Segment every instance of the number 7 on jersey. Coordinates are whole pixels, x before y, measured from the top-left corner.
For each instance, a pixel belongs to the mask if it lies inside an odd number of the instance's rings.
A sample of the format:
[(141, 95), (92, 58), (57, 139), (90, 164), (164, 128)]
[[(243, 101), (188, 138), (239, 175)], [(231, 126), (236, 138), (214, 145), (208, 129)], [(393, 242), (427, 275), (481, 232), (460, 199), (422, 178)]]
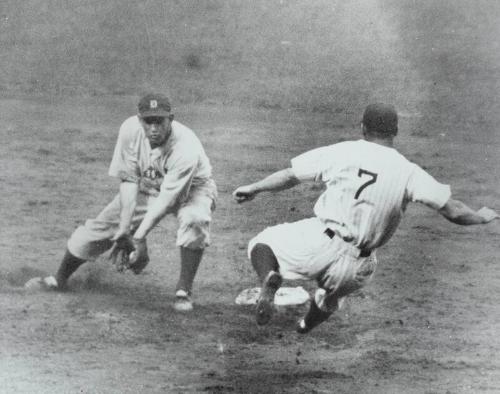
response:
[(375, 183), (377, 179), (377, 174), (360, 168), (358, 172), (358, 177), (361, 177), (360, 178), (364, 175), (368, 176), (371, 178), (370, 179), (361, 185), (353, 198), (357, 200), (364, 189), (370, 185)]

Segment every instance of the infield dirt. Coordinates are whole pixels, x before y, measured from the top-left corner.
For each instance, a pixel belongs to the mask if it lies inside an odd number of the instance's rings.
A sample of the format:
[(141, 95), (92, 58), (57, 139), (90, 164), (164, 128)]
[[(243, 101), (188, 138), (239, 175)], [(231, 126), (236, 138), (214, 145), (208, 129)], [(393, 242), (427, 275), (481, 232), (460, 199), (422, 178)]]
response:
[[(4, 189), (2, 254), (0, 282), (2, 317), (0, 386), (3, 392), (85, 393), (186, 392), (273, 392), (294, 393), (317, 392), (421, 393), (462, 392), (492, 393), (500, 390), (498, 374), (500, 278), (497, 266), (498, 226), (463, 228), (448, 223), (425, 208), (411, 207), (394, 239), (379, 252), (380, 265), (373, 284), (351, 299), (340, 313), (306, 337), (293, 332), (294, 321), (304, 312), (304, 307), (282, 307), (269, 326), (260, 329), (254, 322), (252, 308), (233, 304), (238, 292), (257, 283), (246, 259), (246, 244), (250, 237), (267, 225), (309, 216), (319, 188), (305, 185), (278, 195), (264, 195), (241, 207), (231, 201), (230, 194), (234, 187), (287, 164), (287, 159), (306, 148), (357, 136), (356, 125), (323, 114), (314, 115), (265, 110), (245, 111), (215, 107), (192, 106), (179, 108), (176, 117), (198, 131), (213, 161), (220, 197), (213, 225), (213, 244), (208, 250), (197, 279), (194, 314), (176, 314), (171, 305), (178, 271), (178, 252), (174, 246), (175, 219), (168, 220), (150, 236), (151, 263), (142, 276), (118, 274), (104, 258), (81, 268), (74, 277), (69, 294), (31, 293), (21, 287), (30, 277), (55, 271), (69, 235), (76, 225), (96, 213), (114, 195), (117, 184), (105, 174), (116, 135), (116, 122), (127, 113), (133, 99), (109, 99), (47, 103), (47, 99), (2, 100), (1, 113), (12, 114), (1, 145)], [(498, 196), (495, 172), (498, 167), (498, 139), (484, 140), (446, 133), (429, 136), (411, 135), (412, 124), (421, 117), (403, 117), (399, 149), (445, 182), (453, 184), (456, 195), (478, 208), (481, 204), (495, 206)], [(112, 115), (102, 113), (102, 102), (115, 109)], [(37, 118), (20, 117), (22, 113), (38, 114)], [(94, 117), (84, 120), (83, 110)]]

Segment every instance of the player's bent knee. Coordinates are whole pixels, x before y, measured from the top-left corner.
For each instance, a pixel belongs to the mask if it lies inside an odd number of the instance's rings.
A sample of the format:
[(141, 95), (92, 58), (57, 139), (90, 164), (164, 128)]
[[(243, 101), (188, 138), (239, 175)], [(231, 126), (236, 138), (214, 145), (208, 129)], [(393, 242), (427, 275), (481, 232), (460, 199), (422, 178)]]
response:
[(102, 231), (99, 231), (86, 225), (87, 226), (80, 226), (76, 229), (68, 240), (67, 247), (71, 254), (83, 260), (94, 260), (109, 249), (114, 244), (110, 241), (109, 236), (110, 231), (106, 229)]
[(253, 265), (266, 265), (268, 269), (279, 271), (279, 264), (277, 259), (272, 249), (269, 245), (262, 243), (258, 243), (254, 245), (250, 251), (250, 260)]
[[(257, 245), (261, 245), (269, 247), (267, 243), (263, 240), (262, 233), (264, 232), (261, 232), (254, 237), (248, 242), (247, 253), (248, 258), (251, 259), (252, 257), (252, 252)], [(263, 246), (259, 246), (260, 249)]]
[(184, 247), (188, 249), (203, 249), (209, 246), (210, 242), (209, 222), (204, 222), (192, 222), (188, 225), (181, 225), (177, 233), (177, 246)]
[(192, 238), (187, 238), (178, 240), (177, 242), (177, 246), (193, 250), (202, 250), (209, 246), (210, 243), (208, 238), (207, 237), (203, 238), (201, 237), (195, 238), (197, 237), (190, 237)]
[(191, 227), (189, 228), (179, 229), (177, 236), (177, 246), (183, 247), (189, 249), (203, 249), (209, 246), (210, 242), (210, 235), (207, 229), (202, 228), (198, 227)]
[(333, 313), (341, 308), (345, 300), (345, 296), (342, 296), (336, 292), (331, 291), (321, 288), (316, 290), (314, 297), (314, 301), (318, 307), (321, 311), (326, 312)]
[(275, 254), (269, 245), (262, 243), (257, 243), (253, 245), (250, 251), (250, 256), (252, 259), (257, 258), (271, 258), (275, 260), (276, 260)]
[(192, 226), (197, 226), (195, 225), (201, 226), (206, 225), (211, 222), (211, 217), (210, 213), (205, 211), (205, 210), (195, 206), (188, 206), (190, 207), (185, 207), (179, 211), (177, 216), (181, 227), (183, 226), (187, 227)]
[(338, 309), (338, 297), (334, 296), (334, 293), (322, 288), (318, 288), (314, 295), (314, 301), (317, 306), (321, 311), (326, 312), (333, 312)]

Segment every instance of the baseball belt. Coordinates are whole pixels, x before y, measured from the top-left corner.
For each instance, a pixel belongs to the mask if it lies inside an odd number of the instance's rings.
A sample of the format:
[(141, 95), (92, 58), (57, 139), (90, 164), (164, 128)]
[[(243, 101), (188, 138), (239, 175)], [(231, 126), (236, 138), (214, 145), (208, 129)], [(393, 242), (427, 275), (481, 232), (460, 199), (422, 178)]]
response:
[[(335, 233), (332, 229), (328, 228), (325, 228), (327, 229), (323, 232), (331, 239), (332, 239), (335, 237)], [(364, 257), (368, 257), (371, 255), (371, 251), (369, 250), (360, 250), (360, 251), (359, 257), (366, 258)]]

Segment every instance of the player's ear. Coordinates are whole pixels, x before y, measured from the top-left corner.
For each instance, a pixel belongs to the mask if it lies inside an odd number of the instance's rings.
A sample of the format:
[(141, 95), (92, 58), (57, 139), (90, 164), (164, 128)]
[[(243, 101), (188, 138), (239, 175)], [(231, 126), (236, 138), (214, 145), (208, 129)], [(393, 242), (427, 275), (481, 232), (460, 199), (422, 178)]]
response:
[(172, 122), (174, 118), (174, 114), (170, 114), (168, 117), (169, 121)]

